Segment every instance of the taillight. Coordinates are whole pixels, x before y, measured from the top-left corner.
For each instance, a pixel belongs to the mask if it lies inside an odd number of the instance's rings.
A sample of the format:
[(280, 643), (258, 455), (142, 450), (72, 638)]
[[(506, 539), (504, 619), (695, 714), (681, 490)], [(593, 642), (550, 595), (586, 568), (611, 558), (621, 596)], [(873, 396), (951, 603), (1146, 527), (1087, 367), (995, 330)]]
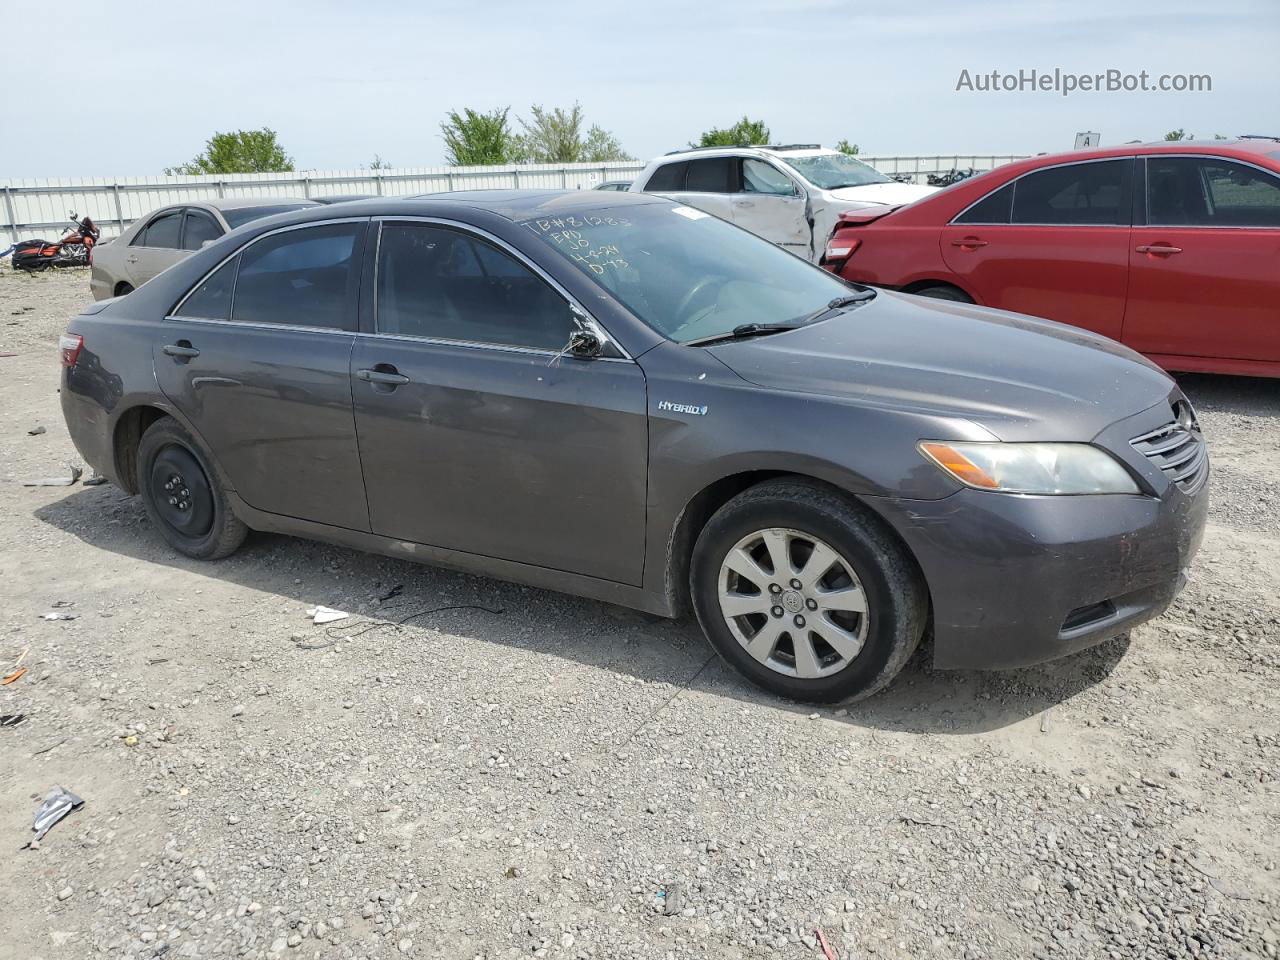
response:
[(82, 336), (76, 334), (64, 333), (59, 338), (58, 343), (63, 365), (68, 368), (74, 366), (83, 348), (84, 341)]
[(861, 245), (861, 239), (849, 237), (847, 231), (842, 233), (836, 233), (829, 240), (822, 259), (822, 265), (832, 269), (838, 270)]

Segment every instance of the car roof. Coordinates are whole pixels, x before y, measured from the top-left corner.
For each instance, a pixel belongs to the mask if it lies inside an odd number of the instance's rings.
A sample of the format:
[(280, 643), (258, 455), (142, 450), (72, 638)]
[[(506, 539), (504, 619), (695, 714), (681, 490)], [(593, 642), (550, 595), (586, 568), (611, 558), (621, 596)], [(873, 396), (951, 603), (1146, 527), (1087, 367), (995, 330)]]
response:
[[(666, 201), (654, 195), (624, 192), (606, 192), (594, 190), (495, 190), (468, 190), (429, 194), (400, 198), (382, 198), (397, 205), (419, 204), (425, 206), (435, 202), (450, 201), (474, 205), (514, 221), (522, 221), (541, 216), (565, 215), (584, 210), (643, 205)], [(369, 201), (359, 201), (360, 206), (368, 206)]]
[(799, 144), (795, 145), (764, 145), (709, 147), (699, 147), (669, 152), (652, 162), (665, 163), (684, 161), (689, 159), (728, 156), (772, 157), (785, 162), (788, 158), (840, 155), (839, 151), (814, 144)]
[(1280, 139), (1249, 137), (1217, 140), (1193, 140), (1138, 142), (1122, 144), (1106, 147), (1040, 154), (1014, 162), (1020, 165), (1036, 167), (1066, 162), (1140, 155), (1156, 155), (1164, 153), (1184, 153), (1191, 152), (1243, 157), (1269, 156), (1273, 159), (1280, 159)]
[(204, 206), (219, 210), (241, 209), (250, 207), (273, 206), (296, 204), (305, 206), (318, 205), (315, 201), (304, 198), (265, 196), (245, 196), (241, 197), (226, 197), (196, 200), (174, 203), (169, 206)]

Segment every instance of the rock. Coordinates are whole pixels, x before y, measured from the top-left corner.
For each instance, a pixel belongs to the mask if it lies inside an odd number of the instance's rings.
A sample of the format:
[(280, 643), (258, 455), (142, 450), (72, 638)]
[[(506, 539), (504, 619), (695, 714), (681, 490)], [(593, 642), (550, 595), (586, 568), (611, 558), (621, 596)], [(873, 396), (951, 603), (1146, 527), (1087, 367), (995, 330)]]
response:
[(64, 901), (68, 899), (72, 896), (74, 891), (69, 885), (59, 890), (56, 896), (59, 901)]

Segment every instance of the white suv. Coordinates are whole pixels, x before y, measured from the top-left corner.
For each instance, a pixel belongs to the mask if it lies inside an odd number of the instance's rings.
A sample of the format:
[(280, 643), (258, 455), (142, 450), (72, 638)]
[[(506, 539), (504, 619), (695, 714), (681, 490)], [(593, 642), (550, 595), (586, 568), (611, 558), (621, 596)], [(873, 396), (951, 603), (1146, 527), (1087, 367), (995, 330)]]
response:
[(894, 181), (851, 155), (813, 145), (716, 148), (700, 148), (668, 154), (651, 161), (630, 186), (631, 191), (661, 194), (732, 222), (816, 263), (841, 211), (879, 205), (904, 205), (934, 192), (937, 188)]

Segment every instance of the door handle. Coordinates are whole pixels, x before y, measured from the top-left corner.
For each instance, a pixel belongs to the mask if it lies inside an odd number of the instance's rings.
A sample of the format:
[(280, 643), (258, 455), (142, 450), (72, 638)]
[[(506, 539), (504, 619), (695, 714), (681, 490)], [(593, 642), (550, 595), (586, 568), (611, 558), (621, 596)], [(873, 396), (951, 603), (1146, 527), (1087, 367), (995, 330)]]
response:
[(975, 237), (968, 237), (951, 241), (952, 246), (969, 249), (973, 249), (987, 246), (989, 242)]
[(127, 259), (127, 263), (135, 263), (138, 261), (138, 257), (135, 255), (130, 255)]
[(1135, 247), (1136, 252), (1149, 254), (1159, 256), (1167, 256), (1177, 254), (1182, 252), (1182, 248), (1165, 244), (1145, 244)]
[(360, 380), (376, 384), (395, 386), (401, 385), (409, 382), (409, 378), (401, 374), (392, 365), (379, 365), (379, 368), (356, 370), (356, 376)]
[(751, 207), (755, 206), (754, 201), (745, 199), (735, 199), (734, 205), (741, 207)]
[(179, 343), (164, 345), (162, 349), (163, 353), (172, 357), (184, 360), (188, 360), (200, 356), (200, 350), (191, 346), (190, 342), (184, 341), (179, 341)]

